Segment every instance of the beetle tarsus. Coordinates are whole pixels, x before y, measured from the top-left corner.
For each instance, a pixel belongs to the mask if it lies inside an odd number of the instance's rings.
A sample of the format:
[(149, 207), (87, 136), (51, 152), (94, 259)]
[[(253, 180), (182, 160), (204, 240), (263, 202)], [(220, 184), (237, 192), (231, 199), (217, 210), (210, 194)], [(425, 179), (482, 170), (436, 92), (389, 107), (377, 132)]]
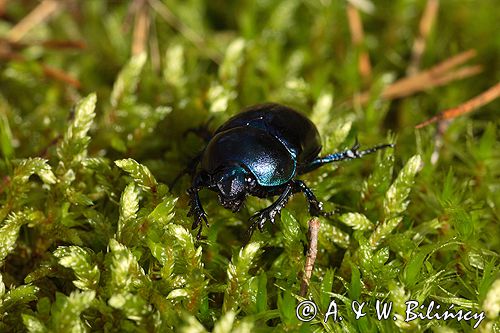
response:
[(299, 180), (294, 180), (293, 182), (295, 186), (294, 192), (303, 192), (308, 202), (309, 206), (309, 212), (311, 216), (321, 216), (328, 217), (334, 214), (334, 212), (328, 212), (324, 211), (322, 202), (318, 200), (312, 191), (303, 181)]
[(187, 216), (194, 216), (194, 221), (192, 225), (192, 230), (199, 228), (196, 239), (199, 240), (201, 236), (201, 232), (203, 227), (203, 220), (208, 228), (209, 226), (207, 215), (203, 208), (199, 199), (198, 192), (197, 188), (193, 187), (187, 191), (191, 198), (190, 206), (191, 206)]
[(188, 212), (188, 216), (194, 216), (194, 221), (192, 225), (192, 230), (193, 230), (199, 227), (196, 239), (199, 240), (201, 236), (203, 225), (202, 221), (204, 221), (207, 227), (209, 227), (207, 216), (207, 214), (201, 209), (202, 210), (196, 209), (192, 209)]
[(198, 242), (201, 238), (201, 235), (203, 227), (203, 223), (202, 225), (200, 222), (198, 231), (197, 234), (196, 239)]
[(275, 218), (276, 214), (280, 213), (281, 209), (281, 207), (269, 207), (260, 211), (259, 211), (252, 216), (249, 220), (251, 223), (249, 230), (253, 231), (257, 225), (258, 230), (262, 232), (263, 232), (266, 221), (270, 221), (273, 225), (275, 222)]
[(249, 220), (251, 224), (250, 228), (253, 229), (256, 225), (262, 233), (266, 221), (270, 221), (273, 225), (275, 222), (275, 216), (280, 213), (282, 209), (286, 204), (288, 200), (293, 193), (293, 188), (296, 184), (292, 181), (288, 183), (278, 199), (272, 204), (268, 207), (259, 211), (252, 216)]
[(345, 156), (343, 159), (351, 159), (360, 158), (368, 154), (370, 154), (382, 149), (388, 148), (392, 148), (396, 145), (392, 144), (386, 144), (378, 145), (368, 149), (360, 151), (358, 150), (360, 146), (357, 140), (357, 138), (355, 143), (352, 148), (344, 152)]

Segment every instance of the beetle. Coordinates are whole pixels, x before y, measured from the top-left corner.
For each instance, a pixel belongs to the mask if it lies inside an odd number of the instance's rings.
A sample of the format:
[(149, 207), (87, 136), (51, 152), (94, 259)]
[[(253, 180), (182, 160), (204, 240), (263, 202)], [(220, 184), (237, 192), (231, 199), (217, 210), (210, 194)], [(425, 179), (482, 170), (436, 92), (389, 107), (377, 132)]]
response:
[[(200, 200), (198, 192), (205, 187), (217, 193), (220, 205), (235, 212), (239, 211), (248, 195), (264, 198), (279, 196), (271, 205), (255, 213), (250, 219), (250, 232), (257, 226), (261, 232), (267, 220), (273, 222), (293, 193), (302, 192), (308, 201), (309, 213), (313, 216), (328, 215), (312, 191), (298, 176), (309, 172), (329, 163), (358, 158), (385, 148), (393, 147), (393, 144), (384, 144), (360, 151), (358, 141), (349, 149), (319, 157), (322, 147), (318, 130), (308, 118), (292, 108), (274, 103), (253, 105), (230, 119), (217, 129), (202, 152), (193, 160), (192, 167), (193, 178), (192, 185), (187, 191), (190, 197), (190, 209), (188, 215), (194, 218), (192, 229), (199, 227), (197, 238), (200, 238), (203, 225), (202, 220), (209, 226), (207, 217)], [(199, 164), (198, 173), (193, 172)]]

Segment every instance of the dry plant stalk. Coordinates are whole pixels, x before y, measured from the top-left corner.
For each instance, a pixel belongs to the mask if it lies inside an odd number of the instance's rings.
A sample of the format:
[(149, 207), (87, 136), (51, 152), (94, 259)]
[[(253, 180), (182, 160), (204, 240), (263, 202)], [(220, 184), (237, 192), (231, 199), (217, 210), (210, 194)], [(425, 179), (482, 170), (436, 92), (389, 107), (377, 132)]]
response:
[(77, 89), (78, 89), (82, 86), (81, 85), (80, 81), (63, 71), (62, 70), (47, 66), (42, 64), (41, 66), (43, 70), (43, 72), (45, 76), (56, 80), (70, 85)]
[(317, 256), (318, 236), (320, 225), (319, 218), (315, 217), (309, 220), (309, 248), (307, 253), (303, 276), (301, 284), (300, 292), (300, 296), (305, 297), (307, 293), (314, 266), (315, 261)]
[(410, 64), (408, 68), (407, 75), (413, 75), (417, 73), (419, 69), (422, 56), (425, 50), (426, 44), (427, 39), (435, 20), (438, 11), (439, 5), (439, 0), (428, 0), (423, 14), (419, 26), (419, 36), (415, 39), (412, 50), (412, 54)]
[(52, 14), (59, 10), (63, 3), (58, 1), (52, 0), (44, 0), (19, 22), (8, 32), (6, 36), (8, 40), (12, 42), (16, 42), (20, 40), (31, 30), (39, 24), (44, 22), (49, 19)]
[(371, 65), (369, 55), (363, 47), (364, 43), (364, 35), (362, 23), (359, 11), (356, 7), (349, 3), (348, 2), (347, 9), (347, 14), (351, 35), (351, 39), (354, 46), (360, 50), (358, 64), (358, 69), (362, 78), (364, 82), (369, 82), (371, 78)]
[(85, 49), (86, 45), (84, 41), (80, 40), (48, 40), (40, 43), (43, 47), (55, 49)]
[(0, 17), (4, 15), (5, 14), (5, 10), (7, 2), (7, 0), (0, 0)]
[[(25, 44), (19, 42), (22, 38), (38, 25), (46, 21), (64, 5), (63, 1), (49, 0), (44, 0), (10, 30), (6, 35), (5, 40), (0, 40), (0, 58), (18, 61), (26, 61), (26, 59), (15, 50), (30, 46)], [(78, 89), (81, 85), (79, 81), (63, 71), (43, 64), (40, 65), (45, 76), (70, 85)], [(34, 45), (38, 44), (50, 48), (84, 48), (85, 44), (80, 41), (46, 41), (44, 42), (36, 42), (29, 45)]]
[[(408, 96), (421, 91), (444, 85), (452, 81), (472, 76), (477, 74), (482, 71), (482, 67), (479, 65), (468, 66), (453, 71), (454, 68), (466, 62), (477, 55), (476, 50), (469, 50), (449, 58), (431, 68), (420, 72), (412, 76), (405, 77), (393, 83), (385, 88), (381, 95), (381, 99), (389, 100)], [(356, 99), (357, 103), (364, 104), (370, 100), (370, 91), (361, 93)]]
[[(75, 78), (61, 70), (39, 63), (40, 67), (42, 68), (43, 74), (47, 77), (70, 85), (77, 89), (81, 87), (80, 81)], [(19, 45), (16, 42), (12, 43), (6, 40), (0, 40), (0, 59), (5, 59), (9, 61), (16, 61), (23, 62), (27, 60), (19, 53), (13, 50)], [(21, 45), (20, 47), (25, 47)]]
[(454, 108), (448, 109), (424, 122), (417, 125), (416, 124), (416, 128), (421, 128), (426, 126), (432, 123), (440, 121), (454, 118), (467, 113), (471, 112), (488, 103), (499, 97), (500, 97), (500, 82), (495, 85), (479, 95)]
[(136, 55), (142, 53), (146, 51), (147, 42), (149, 37), (149, 27), (150, 21), (148, 13), (148, 9), (149, 9), (145, 0), (139, 0), (138, 8), (137, 13), (135, 17), (135, 22), (133, 34), (132, 49), (132, 55)]
[(40, 46), (49, 49), (85, 49), (86, 46), (84, 42), (80, 40), (57, 40), (35, 41), (31, 41), (28, 43), (18, 42), (14, 42), (4, 38), (0, 38), (0, 53), (3, 58), (8, 58), (8, 55), (21, 50), (28, 47), (33, 46)]

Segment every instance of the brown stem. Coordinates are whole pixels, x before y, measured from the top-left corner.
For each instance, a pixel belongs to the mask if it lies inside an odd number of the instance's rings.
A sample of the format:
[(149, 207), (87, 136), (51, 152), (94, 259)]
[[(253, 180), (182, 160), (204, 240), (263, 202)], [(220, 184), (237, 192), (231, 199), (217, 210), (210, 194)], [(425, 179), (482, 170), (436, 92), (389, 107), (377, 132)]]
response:
[(362, 22), (361, 17), (357, 8), (349, 3), (347, 6), (347, 14), (351, 35), (351, 39), (354, 46), (360, 50), (358, 64), (358, 69), (361, 76), (364, 82), (369, 82), (371, 78), (371, 65), (369, 56), (363, 46), (364, 44), (364, 35)]
[(308, 291), (308, 289), (317, 254), (318, 239), (318, 235), (320, 226), (320, 222), (317, 217), (313, 217), (313, 218), (309, 220), (309, 248), (307, 253), (303, 276), (300, 291), (300, 296), (305, 297)]
[(22, 39), (28, 32), (34, 28), (39, 24), (45, 21), (60, 8), (63, 3), (58, 1), (52, 0), (44, 0), (10, 30), (7, 34), (7, 38), (9, 41), (16, 42)]
[(500, 82), (495, 85), (479, 95), (454, 108), (448, 109), (433, 117), (417, 125), (416, 124), (416, 128), (421, 128), (435, 122), (447, 119), (451, 119), (467, 113), (471, 112), (488, 103), (499, 97), (500, 97)]
[(417, 73), (419, 69), (422, 56), (425, 50), (426, 44), (427, 39), (435, 20), (438, 11), (439, 5), (439, 0), (428, 0), (423, 14), (419, 26), (419, 36), (415, 39), (412, 50), (412, 55), (409, 67), (407, 72), (409, 75), (413, 75)]

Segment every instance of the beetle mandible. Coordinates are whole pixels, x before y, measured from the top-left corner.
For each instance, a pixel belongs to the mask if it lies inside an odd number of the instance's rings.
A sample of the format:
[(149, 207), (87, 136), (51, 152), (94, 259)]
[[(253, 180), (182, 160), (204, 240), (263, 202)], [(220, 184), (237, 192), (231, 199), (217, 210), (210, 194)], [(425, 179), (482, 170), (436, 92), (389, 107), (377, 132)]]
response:
[(219, 201), (222, 206), (235, 212), (239, 211), (248, 195), (264, 198), (274, 196), (280, 196), (270, 206), (259, 211), (250, 218), (250, 231), (256, 226), (262, 231), (266, 221), (274, 222), (275, 217), (285, 205), (293, 193), (303, 192), (309, 204), (309, 212), (312, 216), (329, 215), (323, 211), (322, 204), (307, 185), (296, 177), (314, 170), (327, 163), (358, 158), (384, 148), (393, 147), (393, 144), (384, 144), (360, 151), (357, 140), (353, 148), (320, 157), (321, 146), (319, 133), (315, 125), (305, 116), (289, 107), (273, 103), (252, 106), (231, 118), (217, 129), (204, 149), (191, 166), (193, 169), (200, 165), (199, 171), (194, 175), (192, 185), (188, 190), (190, 197), (190, 209), (188, 216), (194, 216), (193, 229), (199, 227), (197, 238), (201, 236), (202, 220), (209, 226), (206, 213), (202, 206), (198, 193), (203, 187), (217, 192)]

